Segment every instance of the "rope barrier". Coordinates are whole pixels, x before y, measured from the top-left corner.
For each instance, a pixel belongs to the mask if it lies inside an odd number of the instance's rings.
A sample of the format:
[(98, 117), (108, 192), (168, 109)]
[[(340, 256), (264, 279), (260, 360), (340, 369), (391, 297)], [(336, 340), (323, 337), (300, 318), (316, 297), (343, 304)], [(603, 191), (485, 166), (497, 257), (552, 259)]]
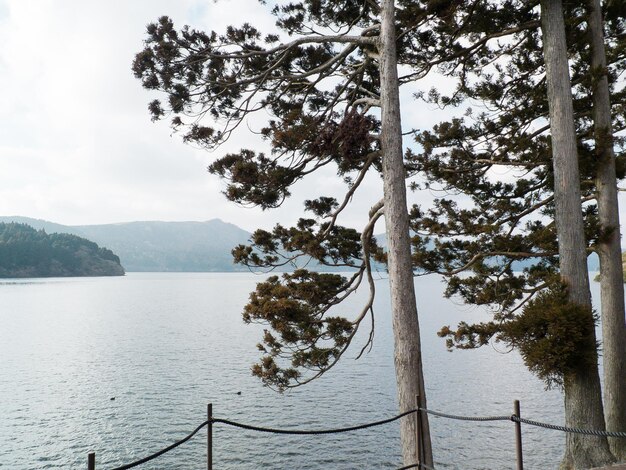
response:
[[(626, 432), (617, 432), (574, 428), (546, 423), (522, 418), (516, 415), (482, 416), (466, 416), (449, 414), (423, 408), (406, 411), (393, 417), (369, 423), (341, 428), (314, 430), (280, 429), (257, 426), (237, 422), (226, 419), (215, 418), (205, 421), (187, 436), (165, 448), (146, 457), (132, 463), (117, 467), (111, 470), (127, 470), (148, 462), (170, 451), (186, 442), (210, 423), (221, 424), (251, 431), (277, 434), (298, 435), (318, 435), (350, 432), (382, 425), (390, 423), (408, 415), (421, 411), (434, 416), (457, 420), (480, 422), (495, 421), (509, 421), (570, 433), (599, 436), (626, 438)], [(396, 470), (405, 470), (416, 468), (434, 470), (431, 466), (421, 463), (415, 463)]]
[(114, 468), (113, 470), (126, 470), (140, 465), (148, 462), (170, 451), (184, 443), (190, 439), (205, 426), (210, 422), (207, 420), (198, 426), (194, 431), (184, 438), (165, 448), (149, 456), (129, 464)]
[(240, 423), (225, 419), (220, 419), (216, 418), (211, 421), (214, 423), (220, 423), (239, 428), (258, 432), (262, 432), (278, 434), (305, 435), (313, 435), (332, 434), (348, 432), (359, 430), (382, 425), (395, 421), (407, 415), (415, 413), (418, 409), (413, 409), (400, 414), (394, 417), (370, 423), (348, 427), (322, 430), (298, 430), (278, 429), (262, 427)]
[(482, 417), (468, 416), (464, 416), (448, 414), (432, 410), (430, 410), (423, 408), (419, 410), (435, 416), (457, 420), (472, 421), (507, 421), (511, 420), (511, 415), (491, 416)]
[(473, 421), (502, 421), (506, 420), (544, 428), (554, 430), (570, 433), (607, 437), (626, 438), (626, 432), (618, 432), (597, 430), (593, 430), (569, 427), (540, 422), (519, 417), (515, 415), (476, 417), (453, 415), (426, 409), (420, 407), (420, 410), (429, 414), (440, 417), (458, 420)]
[(391, 418), (365, 424), (342, 428), (321, 430), (295, 430), (277, 429), (261, 427), (240, 423), (225, 419), (214, 418), (206, 421), (201, 424), (191, 433), (184, 438), (163, 449), (137, 461), (112, 469), (113, 470), (127, 470), (148, 462), (170, 451), (184, 443), (190, 439), (198, 432), (209, 423), (219, 423), (239, 428), (260, 432), (264, 432), (278, 434), (305, 435), (315, 435), (341, 433), (354, 431), (382, 425), (395, 421), (403, 417), (416, 412), (418, 410), (414, 409), (405, 412)]
[(587, 435), (609, 437), (626, 438), (626, 432), (617, 432), (585, 429), (562, 426), (530, 420), (513, 415), (510, 418), (512, 421), (553, 430), (556, 430), (568, 433), (582, 434)]

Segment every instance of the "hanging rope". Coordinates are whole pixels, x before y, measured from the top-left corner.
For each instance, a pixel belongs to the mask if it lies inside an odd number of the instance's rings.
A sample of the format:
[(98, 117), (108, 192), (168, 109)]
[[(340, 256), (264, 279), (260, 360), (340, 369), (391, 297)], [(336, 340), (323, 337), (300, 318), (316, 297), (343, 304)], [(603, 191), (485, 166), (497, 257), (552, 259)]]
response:
[(513, 415), (510, 419), (515, 422), (518, 422), (538, 427), (570, 433), (598, 436), (614, 437), (621, 438), (626, 438), (626, 432), (617, 432), (585, 429), (568, 427), (535, 421), (526, 419)]
[(511, 415), (489, 416), (482, 417), (478, 416), (465, 416), (448, 414), (432, 410), (430, 410), (423, 408), (419, 410), (435, 416), (451, 419), (467, 421), (511, 421)]
[[(339, 428), (312, 430), (288, 429), (280, 429), (258, 426), (236, 422), (227, 419), (213, 418), (202, 423), (187, 436), (165, 448), (146, 457), (132, 463), (117, 467), (111, 470), (127, 470), (148, 462), (176, 448), (190, 439), (209, 423), (221, 424), (251, 431), (287, 435), (318, 435), (344, 433), (375, 427), (390, 423), (417, 412), (418, 409), (412, 409), (390, 418), (368, 423), (346, 427)], [(467, 416), (450, 414), (422, 408), (418, 410), (437, 417), (456, 420), (480, 422), (499, 421), (510, 421), (563, 432), (596, 436), (626, 438), (626, 432), (617, 432), (576, 428), (546, 423), (522, 418), (516, 415), (474, 416)], [(421, 463), (415, 463), (396, 470), (407, 470), (413, 468), (417, 468), (429, 470), (435, 470), (431, 466)]]
[(184, 443), (190, 439), (205, 426), (210, 422), (207, 420), (198, 426), (194, 431), (184, 438), (165, 448), (149, 456), (142, 459), (129, 464), (114, 468), (113, 470), (126, 470), (140, 465), (148, 462), (170, 451)]
[(240, 423), (225, 419), (212, 419), (213, 423), (220, 423), (239, 428), (253, 431), (278, 434), (305, 435), (311, 435), (332, 434), (350, 432), (382, 425), (395, 421), (403, 417), (416, 412), (418, 410), (414, 409), (415, 410), (409, 410), (394, 417), (374, 422), (348, 427), (331, 429), (317, 430), (278, 429), (257, 426)]

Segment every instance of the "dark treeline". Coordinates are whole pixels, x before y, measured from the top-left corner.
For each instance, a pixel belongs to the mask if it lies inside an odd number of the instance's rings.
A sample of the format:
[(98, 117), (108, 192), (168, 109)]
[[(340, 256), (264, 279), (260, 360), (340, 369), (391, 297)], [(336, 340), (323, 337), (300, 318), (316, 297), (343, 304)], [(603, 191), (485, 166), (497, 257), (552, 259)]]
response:
[(120, 263), (119, 257), (110, 250), (99, 246), (95, 243), (75, 235), (54, 233), (49, 235), (43, 230), (36, 230), (28, 225), (15, 223), (0, 223), (0, 278), (21, 277), (111, 276), (118, 275), (124, 275), (124, 270)]

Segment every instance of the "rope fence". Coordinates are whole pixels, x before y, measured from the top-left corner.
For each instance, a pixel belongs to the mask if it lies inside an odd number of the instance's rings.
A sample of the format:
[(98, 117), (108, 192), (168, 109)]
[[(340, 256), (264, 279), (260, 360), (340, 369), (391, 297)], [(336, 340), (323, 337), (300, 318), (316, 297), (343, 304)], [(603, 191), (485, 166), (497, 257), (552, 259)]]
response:
[(278, 434), (299, 435), (312, 435), (335, 434), (355, 431), (383, 425), (397, 420), (405, 416), (415, 413), (418, 409), (413, 409), (400, 414), (391, 418), (386, 419), (370, 423), (348, 427), (332, 429), (319, 430), (277, 429), (262, 427), (239, 423), (231, 420), (214, 418), (211, 422), (215, 423), (220, 423), (234, 427), (259, 432)]
[(517, 422), (533, 426), (547, 429), (560, 431), (568, 433), (588, 435), (602, 437), (626, 438), (626, 432), (617, 432), (576, 428), (557, 425), (525, 419), (514, 415), (510, 417), (511, 421)]
[[(214, 418), (212, 414), (212, 404), (209, 404), (207, 410), (208, 418), (182, 439), (148, 456), (134, 462), (110, 469), (114, 470), (127, 470), (144, 464), (161, 456), (188, 441), (204, 428), (208, 426), (207, 443), (207, 470), (213, 470), (213, 461), (212, 454), (213, 440), (212, 429), (214, 424), (219, 424), (249, 431), (265, 433), (289, 435), (321, 435), (345, 433), (376, 427), (393, 422), (410, 415), (415, 415), (416, 422), (418, 449), (418, 462), (395, 469), (398, 470), (418, 469), (435, 470), (433, 467), (423, 462), (423, 436), (421, 432), (422, 426), (422, 413), (446, 419), (479, 422), (510, 421), (515, 423), (517, 470), (523, 470), (521, 424), (569, 433), (618, 438), (626, 438), (626, 432), (620, 432), (574, 428), (521, 418), (519, 402), (517, 399), (514, 403), (514, 413), (510, 415), (484, 416), (468, 416), (449, 414), (421, 407), (409, 410), (389, 418), (363, 424), (331, 429), (308, 430), (296, 429), (278, 429), (247, 424), (220, 418)], [(88, 457), (88, 470), (96, 470), (95, 452), (89, 452)], [(418, 404), (420, 397), (416, 397)]]
[(192, 432), (184, 438), (163, 449), (148, 456), (132, 463), (124, 465), (123, 466), (114, 468), (113, 470), (127, 470), (138, 466), (148, 462), (155, 459), (160, 456), (174, 449), (189, 440), (203, 428), (209, 424), (208, 420), (201, 424)]
[(494, 421), (508, 421), (512, 420), (512, 415), (492, 416), (481, 417), (471, 416), (466, 416), (454, 415), (426, 409), (420, 407), (419, 410), (427, 413), (434, 416), (456, 420), (471, 421), (481, 422)]

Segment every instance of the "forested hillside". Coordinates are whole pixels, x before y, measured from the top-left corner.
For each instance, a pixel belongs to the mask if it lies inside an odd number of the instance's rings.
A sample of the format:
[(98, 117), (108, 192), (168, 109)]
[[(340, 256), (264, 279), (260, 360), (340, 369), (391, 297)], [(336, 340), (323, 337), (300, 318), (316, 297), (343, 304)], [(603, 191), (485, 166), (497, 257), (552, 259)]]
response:
[(16, 216), (6, 217), (0, 216), (0, 222), (12, 222), (25, 223), (37, 229), (43, 229), (50, 233), (54, 232), (74, 234), (86, 238), (111, 249), (119, 256), (124, 267), (129, 272), (214, 272), (247, 271), (245, 267), (234, 265), (231, 251), (234, 247), (248, 241), (250, 234), (237, 226), (217, 219), (201, 222), (177, 222), (143, 221), (111, 224), (68, 226), (37, 219)]
[(25, 224), (13, 223), (0, 223), (0, 278), (49, 277), (90, 276), (113, 276), (124, 275), (124, 270), (120, 263), (119, 257), (110, 250), (99, 246), (95, 243), (75, 235), (60, 233), (47, 234), (44, 230), (37, 230)]

